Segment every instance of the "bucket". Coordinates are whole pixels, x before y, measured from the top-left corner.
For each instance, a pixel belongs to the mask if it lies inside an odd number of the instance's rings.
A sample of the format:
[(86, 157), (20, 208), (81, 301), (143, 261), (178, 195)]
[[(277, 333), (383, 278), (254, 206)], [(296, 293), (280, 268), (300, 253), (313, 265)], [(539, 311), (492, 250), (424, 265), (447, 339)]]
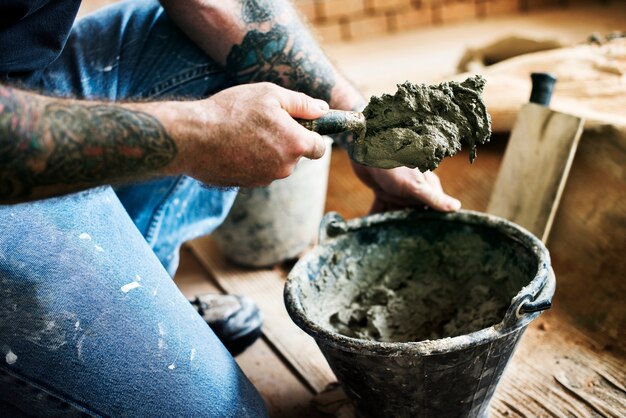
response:
[(272, 266), (289, 259), (294, 258), (315, 241), (324, 210), (330, 163), (332, 142), (330, 137), (324, 137), (326, 141), (326, 153), (319, 160), (301, 159), (290, 176), (284, 179), (274, 181), (269, 186), (241, 190), (238, 195), (229, 214), (223, 224), (212, 235), (215, 241), (227, 258), (243, 266), (264, 267)]
[(489, 402), (513, 352), (528, 324), (551, 305), (555, 282), (548, 251), (540, 240), (524, 229), (504, 219), (476, 212), (437, 213), (407, 210), (374, 215), (347, 222), (333, 212), (323, 218), (320, 235), (320, 245), (300, 259), (289, 274), (285, 289), (285, 303), (290, 316), (297, 325), (314, 338), (361, 417), (487, 417)]

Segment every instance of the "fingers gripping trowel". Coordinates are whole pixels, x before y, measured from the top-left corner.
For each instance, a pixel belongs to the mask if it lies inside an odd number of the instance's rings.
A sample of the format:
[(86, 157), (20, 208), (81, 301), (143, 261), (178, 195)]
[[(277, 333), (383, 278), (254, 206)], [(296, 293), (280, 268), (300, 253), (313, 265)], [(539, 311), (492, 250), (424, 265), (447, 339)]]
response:
[(330, 135), (345, 132), (353, 132), (356, 137), (349, 145), (348, 152), (351, 158), (357, 162), (361, 163), (364, 161), (359, 161), (359, 155), (363, 154), (357, 150), (358, 144), (363, 144), (366, 128), (366, 119), (363, 113), (354, 111), (329, 110), (325, 115), (317, 119), (311, 120), (296, 119), (302, 126), (321, 135)]
[(557, 78), (547, 73), (533, 73), (530, 103), (523, 105), (517, 116), (487, 210), (486, 212), (506, 218), (526, 228), (546, 242), (560, 200), (582, 131), (584, 122), (582, 118), (549, 109), (553, 88)]

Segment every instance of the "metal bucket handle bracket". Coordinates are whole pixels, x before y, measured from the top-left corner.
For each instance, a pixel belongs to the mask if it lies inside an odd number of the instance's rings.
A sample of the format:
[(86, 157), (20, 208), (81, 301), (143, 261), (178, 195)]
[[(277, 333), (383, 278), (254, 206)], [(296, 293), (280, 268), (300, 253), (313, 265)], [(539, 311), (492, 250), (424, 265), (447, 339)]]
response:
[(320, 225), (319, 236), (319, 243), (324, 243), (330, 239), (345, 233), (348, 231), (348, 224), (342, 216), (336, 212), (328, 212), (323, 218)]
[(532, 314), (549, 309), (552, 305), (552, 300), (556, 287), (556, 281), (554, 272), (551, 266), (547, 266), (548, 274), (544, 284), (535, 296), (529, 294), (525, 295), (514, 301), (512, 305), (507, 312), (505, 316), (504, 323), (506, 327), (514, 327), (516, 323), (520, 322), (527, 317), (527, 314)]

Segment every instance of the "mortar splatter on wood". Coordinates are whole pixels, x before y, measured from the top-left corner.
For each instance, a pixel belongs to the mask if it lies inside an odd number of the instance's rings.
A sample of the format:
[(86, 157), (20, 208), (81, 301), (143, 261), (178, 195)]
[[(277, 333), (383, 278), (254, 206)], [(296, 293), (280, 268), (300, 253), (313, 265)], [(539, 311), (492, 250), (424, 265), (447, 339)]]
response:
[(430, 86), (424, 84), (418, 85), (407, 82), (398, 85), (398, 91), (393, 95), (384, 94), (380, 97), (373, 96), (363, 112), (366, 119), (366, 127), (365, 136), (355, 140), (353, 151), (354, 159), (366, 165), (382, 168), (392, 168), (402, 166), (418, 168), (422, 171), (435, 169), (443, 158), (454, 155), (461, 150), (461, 143), (466, 142), (470, 149), (470, 163), (476, 158), (476, 144), (483, 144), (489, 140), (491, 131), (491, 121), (481, 95), (486, 81), (482, 76), (478, 75), (459, 83), (453, 81)]

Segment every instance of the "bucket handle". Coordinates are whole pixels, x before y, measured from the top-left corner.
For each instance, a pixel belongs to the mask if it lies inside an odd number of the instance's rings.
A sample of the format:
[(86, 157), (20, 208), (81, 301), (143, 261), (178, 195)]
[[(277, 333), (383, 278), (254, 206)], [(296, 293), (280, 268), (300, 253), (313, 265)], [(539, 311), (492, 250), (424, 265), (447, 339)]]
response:
[(347, 223), (343, 217), (336, 212), (328, 212), (322, 219), (320, 224), (319, 237), (319, 243), (323, 243), (332, 238), (347, 232), (348, 231), (348, 227)]
[(549, 309), (552, 305), (552, 300), (556, 287), (556, 280), (554, 272), (551, 266), (548, 266), (548, 275), (545, 283), (538, 293), (534, 298), (530, 295), (525, 295), (516, 301), (513, 307), (510, 308), (505, 317), (505, 324), (508, 328), (514, 326), (516, 322), (520, 321), (526, 314), (531, 314)]

